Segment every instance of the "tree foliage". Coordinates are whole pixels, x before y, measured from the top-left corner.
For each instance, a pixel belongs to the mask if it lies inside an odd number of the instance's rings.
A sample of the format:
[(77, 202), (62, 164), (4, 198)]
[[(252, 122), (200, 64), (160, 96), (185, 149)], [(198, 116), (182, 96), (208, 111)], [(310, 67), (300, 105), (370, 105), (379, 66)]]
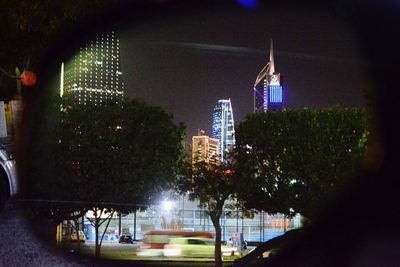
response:
[(177, 126), (172, 122), (172, 116), (160, 108), (150, 106), (141, 101), (121, 99), (117, 102), (110, 102), (103, 105), (79, 105), (65, 99), (62, 104), (61, 111), (54, 114), (49, 114), (38, 128), (40, 132), (32, 143), (38, 154), (32, 153), (31, 166), (35, 176), (32, 193), (42, 197), (54, 199), (107, 202), (151, 203), (155, 196), (167, 188), (172, 187), (176, 170), (182, 151), (181, 142), (183, 134), (183, 125)]
[(299, 213), (310, 219), (316, 218), (333, 196), (334, 197), (357, 177), (367, 144), (368, 133), (367, 126), (367, 115), (365, 110), (336, 107), (318, 111), (308, 109), (275, 111), (257, 114), (248, 117), (238, 126), (236, 134), (235, 163), (234, 175), (239, 186), (238, 197), (246, 207), (273, 213), (281, 213), (289, 215)]
[(179, 176), (178, 185), (179, 191), (184, 194), (188, 194), (190, 200), (198, 200), (201, 206), (205, 208), (212, 222), (216, 232), (215, 243), (215, 266), (222, 266), (221, 249), (221, 230), (220, 219), (223, 213), (223, 209), (226, 201), (234, 197), (236, 186), (233, 179), (232, 172), (232, 167), (230, 163), (210, 164), (203, 161), (199, 161), (191, 165), (190, 163), (186, 163), (186, 172)]
[[(42, 117), (37, 126), (37, 130), (32, 138), (29, 166), (28, 198), (44, 201), (51, 204), (44, 211), (56, 224), (78, 211), (82, 214), (89, 210), (96, 211), (104, 209), (104, 213), (109, 214), (109, 219), (116, 211), (125, 213), (151, 204), (165, 191), (171, 189), (175, 184), (176, 174), (182, 154), (183, 125), (175, 125), (171, 116), (161, 108), (152, 106), (140, 101), (129, 99), (120, 99), (96, 105), (92, 104), (80, 105), (66, 97), (52, 99), (45, 111), (46, 116)], [(96, 225), (102, 224), (100, 216), (98, 221)]]

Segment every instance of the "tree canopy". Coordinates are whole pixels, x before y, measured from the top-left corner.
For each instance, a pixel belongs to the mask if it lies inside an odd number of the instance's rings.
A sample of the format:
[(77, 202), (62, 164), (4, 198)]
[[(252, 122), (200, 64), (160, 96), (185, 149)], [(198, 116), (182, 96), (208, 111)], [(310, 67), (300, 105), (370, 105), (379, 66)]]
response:
[(182, 142), (185, 126), (175, 124), (171, 114), (158, 107), (151, 106), (141, 101), (130, 99), (120, 99), (96, 105), (90, 104), (80, 105), (66, 97), (62, 99), (49, 97), (43, 115), (37, 124), (31, 140), (28, 167), (29, 173), (25, 198), (43, 201), (36, 211), (41, 219), (50, 221), (53, 226), (68, 218), (80, 217), (89, 210), (96, 211), (103, 210), (111, 215), (115, 212), (127, 212), (142, 208), (153, 203), (166, 191), (175, 186), (176, 174), (183, 153)]
[(220, 219), (223, 213), (223, 209), (226, 201), (233, 198), (235, 194), (236, 187), (232, 177), (232, 167), (229, 162), (216, 164), (207, 163), (204, 161), (196, 161), (193, 165), (187, 161), (186, 165), (185, 172), (179, 176), (178, 182), (177, 184), (180, 192), (184, 194), (187, 193), (190, 200), (198, 200), (201, 206), (206, 208), (215, 229), (216, 234), (215, 251), (215, 266), (222, 266), (221, 249), (221, 230)]
[(271, 213), (281, 213), (289, 215), (299, 213), (310, 219), (315, 219), (328, 203), (332, 197), (334, 197), (357, 177), (367, 144), (368, 135), (366, 111), (361, 109), (350, 109), (339, 107), (335, 107), (318, 111), (306, 109), (275, 111), (251, 115), (238, 126), (236, 133), (236, 146), (234, 154), (234, 171), (235, 179), (239, 187), (238, 198), (247, 208), (253, 208)]
[[(146, 204), (151, 203), (158, 194), (173, 186), (177, 167), (183, 151), (181, 143), (184, 131), (184, 125), (175, 125), (171, 116), (161, 108), (151, 106), (141, 101), (129, 99), (122, 99), (98, 105), (91, 104), (79, 105), (65, 98), (60, 99), (61, 110), (52, 114), (47, 112), (46, 116), (38, 126), (39, 130), (34, 138), (31, 165), (33, 186), (31, 193), (39, 197), (53, 199), (105, 202), (113, 202)], [(56, 108), (60, 109), (59, 105), (56, 100), (52, 105), (54, 113)]]

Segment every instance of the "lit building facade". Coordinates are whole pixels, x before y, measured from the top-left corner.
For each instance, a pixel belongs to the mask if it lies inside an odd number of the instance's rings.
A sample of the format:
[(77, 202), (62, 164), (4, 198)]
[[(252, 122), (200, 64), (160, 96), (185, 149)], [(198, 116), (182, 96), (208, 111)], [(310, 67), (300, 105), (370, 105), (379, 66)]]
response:
[(192, 163), (203, 161), (207, 163), (216, 164), (219, 162), (219, 156), (218, 152), (219, 146), (219, 140), (217, 139), (212, 138), (204, 134), (204, 131), (199, 131), (198, 135), (192, 137)]
[(230, 98), (227, 100), (219, 100), (214, 108), (212, 119), (212, 138), (219, 140), (219, 149), (218, 147), (220, 161), (223, 162), (226, 158), (226, 152), (233, 148), (235, 144), (235, 134), (233, 112)]
[(283, 108), (283, 90), (281, 84), (281, 77), (280, 73), (276, 72), (275, 69), (273, 53), (273, 43), (271, 39), (270, 50), (270, 59), (266, 66), (264, 67), (258, 75), (254, 84), (254, 113), (265, 112), (269, 110), (277, 110)]
[(106, 100), (123, 96), (124, 86), (122, 79), (122, 74), (120, 60), (120, 52), (119, 41), (114, 32), (111, 32), (102, 34), (89, 42), (86, 46), (80, 48), (79, 52), (67, 63), (62, 63), (61, 68), (60, 93), (61, 96), (68, 94), (72, 95), (75, 100), (80, 104), (92, 103), (96, 105), (101, 103)]

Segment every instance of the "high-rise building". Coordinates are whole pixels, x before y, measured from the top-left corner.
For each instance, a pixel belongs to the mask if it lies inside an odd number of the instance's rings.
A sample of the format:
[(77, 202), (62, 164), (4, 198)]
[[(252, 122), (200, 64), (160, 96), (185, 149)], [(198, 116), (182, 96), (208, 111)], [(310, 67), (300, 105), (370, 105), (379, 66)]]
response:
[(214, 108), (212, 118), (212, 137), (219, 140), (219, 156), (221, 162), (225, 161), (226, 157), (226, 152), (231, 149), (232, 149), (235, 144), (235, 134), (233, 113), (232, 109), (231, 100), (222, 99), (224, 100), (219, 100)]
[(273, 42), (271, 38), (270, 49), (270, 59), (266, 66), (264, 67), (258, 75), (254, 84), (254, 112), (266, 112), (267, 110), (271, 110), (282, 109), (283, 105), (283, 90), (281, 84), (281, 80), (280, 73), (276, 72), (275, 70), (273, 54)]
[(200, 130), (199, 129), (198, 135), (192, 137), (192, 163), (201, 162), (199, 161), (204, 161), (207, 163), (217, 164), (219, 161), (219, 157), (218, 153), (219, 143), (218, 139), (210, 138), (209, 136), (205, 135), (204, 131)]
[(72, 59), (61, 66), (60, 95), (71, 94), (78, 103), (83, 104), (90, 102), (95, 104), (100, 104), (105, 100), (123, 96), (124, 84), (121, 75), (120, 52), (119, 41), (114, 32), (112, 32), (102, 34), (89, 42), (79, 50)]

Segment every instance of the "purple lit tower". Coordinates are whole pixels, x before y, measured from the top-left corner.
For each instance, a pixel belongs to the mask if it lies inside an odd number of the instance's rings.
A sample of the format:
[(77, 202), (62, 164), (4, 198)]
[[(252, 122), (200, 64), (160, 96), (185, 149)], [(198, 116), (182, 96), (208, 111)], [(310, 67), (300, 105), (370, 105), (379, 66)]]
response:
[(280, 81), (281, 80), (280, 73), (275, 72), (274, 60), (273, 55), (273, 42), (271, 38), (270, 49), (270, 57), (269, 61), (263, 69), (259, 73), (254, 84), (254, 113), (265, 112), (269, 110), (277, 110), (282, 109), (283, 105), (283, 92), (282, 87)]

